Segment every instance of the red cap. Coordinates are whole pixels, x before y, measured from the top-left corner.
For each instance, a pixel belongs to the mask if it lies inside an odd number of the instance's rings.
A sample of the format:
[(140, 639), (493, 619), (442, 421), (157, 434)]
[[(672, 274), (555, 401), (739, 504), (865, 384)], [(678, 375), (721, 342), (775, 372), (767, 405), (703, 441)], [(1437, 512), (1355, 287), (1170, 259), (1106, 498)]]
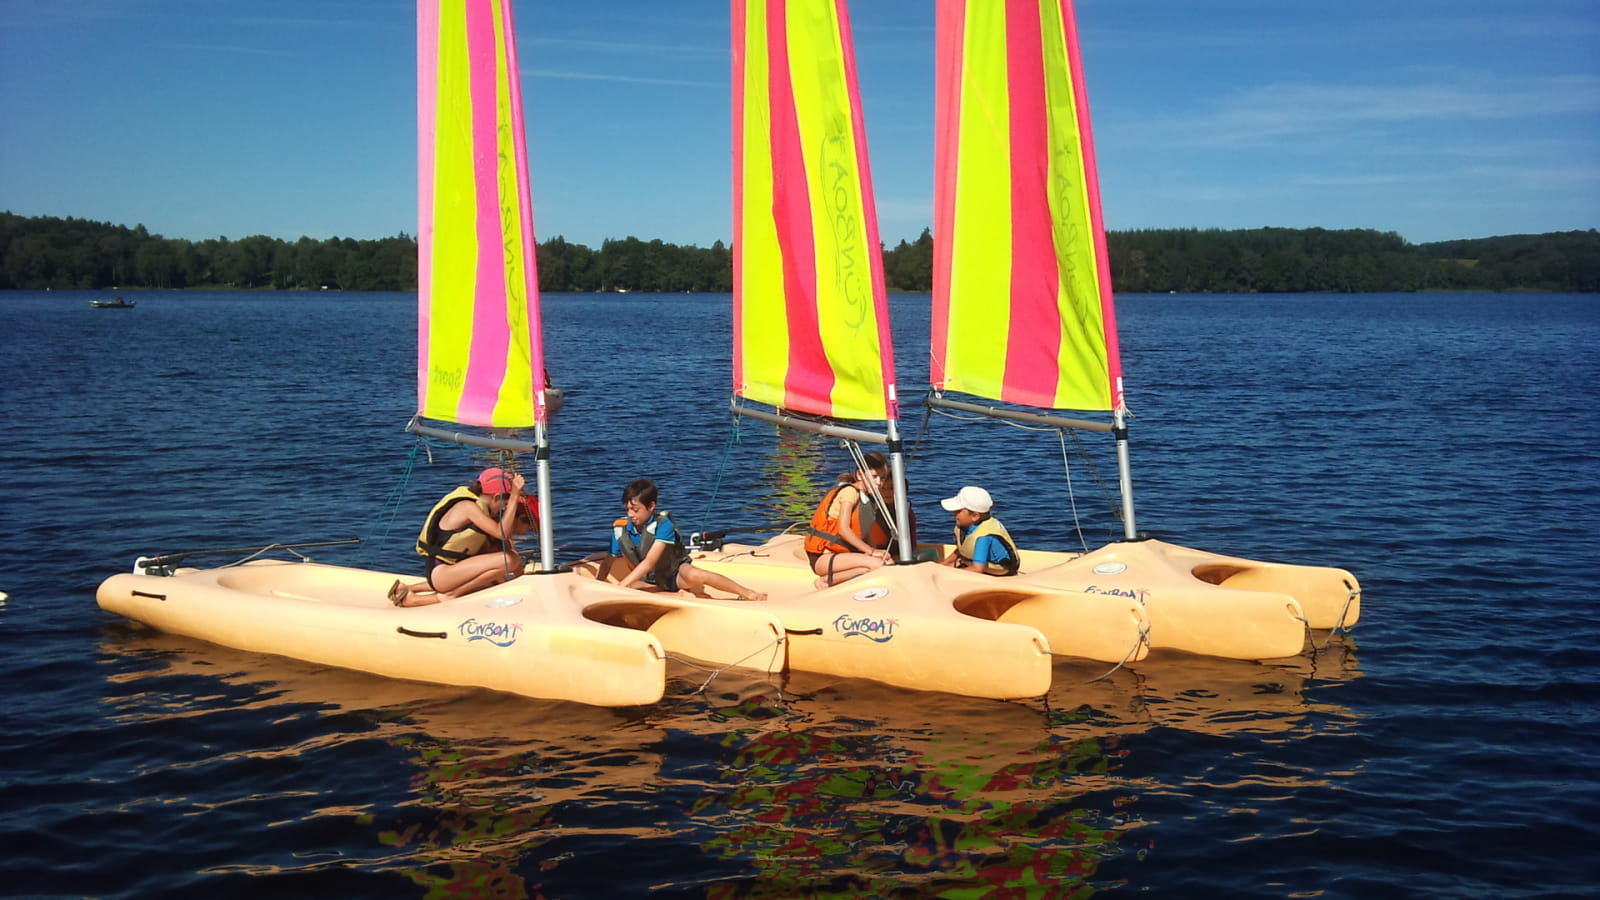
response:
[(478, 478), (478, 483), (483, 492), (490, 495), (511, 494), (513, 487), (513, 474), (496, 467), (491, 467), (483, 471)]

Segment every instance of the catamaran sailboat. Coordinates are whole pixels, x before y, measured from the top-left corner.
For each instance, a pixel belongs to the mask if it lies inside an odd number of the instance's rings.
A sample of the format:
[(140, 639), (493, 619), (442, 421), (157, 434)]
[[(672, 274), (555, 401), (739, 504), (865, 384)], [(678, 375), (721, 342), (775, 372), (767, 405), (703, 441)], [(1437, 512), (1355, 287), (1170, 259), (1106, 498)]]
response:
[[(650, 704), (663, 697), (668, 652), (717, 664), (781, 669), (784, 637), (780, 622), (754, 605), (720, 608), (597, 582), (554, 565), (548, 426), (553, 397), (546, 384), (523, 120), (510, 0), (418, 0), (419, 298), (418, 411), (410, 426), (418, 435), (492, 450), (508, 463), (532, 456), (537, 466), (540, 560), (537, 571), (459, 598), (427, 606), (396, 608), (386, 596), (387, 587), (408, 575), (319, 564), (305, 560), (260, 559), (206, 569), (185, 566), (192, 557), (214, 553), (253, 557), (281, 547), (171, 554), (139, 559), (134, 573), (111, 576), (97, 590), (101, 607), (159, 629), (249, 651), (276, 654), (398, 678), (489, 688), (532, 696), (612, 706)], [(532, 442), (510, 435), (532, 429)]]
[[(1044, 426), (1110, 433), (1116, 439), (1124, 539), (1082, 555), (1024, 549), (1017, 582), (1069, 591), (1115, 591), (1138, 597), (1150, 615), (1153, 645), (1219, 656), (1262, 659), (1295, 655), (1304, 647), (1306, 628), (1348, 628), (1360, 615), (1356, 578), (1342, 569), (1280, 564), (1227, 557), (1144, 538), (1135, 529), (1122, 372), (1087, 98), (1071, 0), (940, 0), (937, 27), (935, 256), (929, 404), (933, 407)], [(1066, 417), (1061, 411), (1109, 411), (1109, 422)], [(953, 392), (1003, 404), (956, 399)]]
[[(1231, 658), (1266, 659), (1294, 656), (1304, 649), (1308, 630), (1350, 627), (1359, 618), (1359, 586), (1343, 569), (1263, 562), (1219, 555), (1144, 538), (1135, 529), (1128, 463), (1126, 417), (1114, 309), (1076, 29), (1071, 0), (939, 0), (938, 14), (934, 302), (929, 406), (1040, 425), (1115, 434), (1126, 538), (1085, 554), (1022, 548), (1019, 574), (1001, 579), (958, 573), (985, 587), (936, 578), (915, 588), (969, 616), (1029, 625), (1039, 631), (1055, 653), (1102, 659), (1138, 659), (1119, 650), (1114, 624), (1147, 624), (1151, 645)], [(870, 306), (867, 277), (879, 246), (871, 218), (815, 214), (798, 191), (848, 180), (838, 153), (811, 162), (781, 143), (786, 138), (805, 148), (833, 148), (820, 122), (841, 120), (841, 114), (810, 119), (785, 105), (804, 94), (772, 90), (769, 107), (751, 103), (749, 64), (742, 122), (737, 124), (735, 390), (738, 397), (809, 414), (805, 417), (734, 411), (787, 426), (890, 447), (898, 521), (906, 521), (893, 367), (883, 308)], [(786, 535), (756, 549), (731, 547), (727, 570), (748, 581), (754, 566), (789, 566), (811, 579), (799, 538)], [(886, 419), (881, 437), (812, 419)], [(829, 244), (842, 220), (867, 239), (864, 247)], [(865, 590), (909, 578), (897, 566), (860, 581)], [(1119, 623), (1097, 599), (1131, 600), (1132, 613)], [(1066, 410), (1110, 411), (1110, 422), (1067, 417)], [(911, 562), (903, 533), (898, 559)], [(955, 393), (1004, 404), (963, 401)], [(751, 167), (771, 157), (773, 171)]]
[[(890, 463), (898, 521), (908, 520), (897, 391), (877, 226), (849, 25), (843, 3), (734, 1), (734, 413), (799, 431), (884, 447)], [(786, 627), (791, 668), (870, 678), (909, 687), (991, 697), (1037, 697), (1051, 682), (1052, 652), (1115, 662), (1143, 657), (1144, 611), (1135, 600), (1010, 582), (941, 566), (891, 566), (819, 591), (798, 535), (787, 535), (758, 546), (730, 545), (695, 562), (769, 594), (766, 606)], [(1070, 609), (1076, 628), (1047, 639), (1034, 620)], [(897, 546), (900, 559), (911, 560), (910, 535), (902, 532)]]

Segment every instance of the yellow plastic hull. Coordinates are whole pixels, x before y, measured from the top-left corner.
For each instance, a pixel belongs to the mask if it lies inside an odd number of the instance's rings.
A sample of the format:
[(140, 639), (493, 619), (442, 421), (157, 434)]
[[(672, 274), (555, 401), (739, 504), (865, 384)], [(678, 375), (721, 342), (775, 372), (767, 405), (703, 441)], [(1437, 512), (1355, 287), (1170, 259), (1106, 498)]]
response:
[[(906, 687), (983, 697), (1012, 698), (1039, 696), (1049, 689), (1053, 651), (1113, 662), (1140, 659), (1148, 651), (1140, 636), (1148, 621), (1138, 603), (1124, 598), (1083, 594), (1067, 595), (1053, 589), (1008, 582), (932, 564), (888, 567), (830, 588), (817, 590), (799, 536), (787, 535), (760, 545), (732, 545), (695, 559), (695, 565), (724, 574), (770, 597), (763, 605), (782, 622), (789, 634), (789, 662), (793, 669), (871, 679)], [(1075, 614), (1076, 627), (1048, 637), (1036, 624), (1035, 607), (1050, 607)]]
[(1304, 649), (1308, 630), (1353, 626), (1360, 614), (1359, 586), (1354, 576), (1342, 569), (1281, 564), (1230, 557), (1155, 540), (1115, 542), (1083, 555), (1025, 550), (1019, 581), (1063, 590), (1137, 597), (1149, 612), (1152, 646), (1234, 659), (1273, 659), (1297, 655)]
[[(1134, 661), (1144, 657), (1144, 647), (1129, 655), (1140, 625), (1148, 624), (1149, 646), (1233, 659), (1255, 660), (1294, 657), (1304, 649), (1308, 630), (1353, 626), (1360, 614), (1359, 586), (1353, 575), (1342, 569), (1281, 564), (1228, 557), (1154, 540), (1113, 543), (1085, 555), (1023, 549), (1021, 571), (1015, 577), (997, 578), (930, 564), (884, 568), (870, 578), (850, 582), (830, 590), (845, 593), (883, 583), (926, 594), (927, 606), (948, 608), (969, 624), (986, 621), (1027, 626), (1040, 632), (1055, 654), (1104, 661)], [(810, 606), (813, 577), (797, 535), (784, 535), (758, 546), (730, 545), (698, 562), (772, 594), (783, 605), (774, 611), (792, 628), (791, 606)], [(789, 573), (781, 578), (766, 574), (770, 568)]]
[(463, 598), (422, 607), (396, 608), (386, 599), (387, 588), (401, 575), (310, 563), (269, 560), (221, 569), (185, 569), (170, 577), (123, 574), (106, 579), (96, 594), (100, 607), (164, 631), (249, 651), (275, 654), (402, 679), (487, 688), (533, 697), (568, 700), (603, 706), (647, 705), (664, 694), (667, 652), (715, 664), (782, 668), (783, 627), (763, 609), (709, 607), (672, 596), (651, 596), (567, 573), (525, 576)]

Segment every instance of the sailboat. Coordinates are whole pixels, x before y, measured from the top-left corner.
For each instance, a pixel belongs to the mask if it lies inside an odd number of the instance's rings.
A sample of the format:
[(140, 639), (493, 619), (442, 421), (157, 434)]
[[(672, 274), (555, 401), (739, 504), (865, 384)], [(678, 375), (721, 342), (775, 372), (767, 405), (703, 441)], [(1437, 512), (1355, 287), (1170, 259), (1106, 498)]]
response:
[[(736, 416), (886, 450), (894, 483), (895, 521), (909, 520), (894, 362), (865, 134), (845, 3), (734, 0), (734, 344), (732, 409)], [(901, 563), (819, 590), (798, 535), (779, 536), (761, 545), (730, 545), (695, 562), (768, 594), (767, 608), (785, 624), (789, 668), (872, 679), (905, 687), (997, 698), (1038, 697), (1051, 683), (1052, 651), (1111, 661), (1142, 657), (1145, 616), (1139, 604), (1124, 598), (1024, 587), (938, 565), (914, 565), (909, 531), (902, 531), (894, 547)], [(1081, 612), (1076, 633), (1048, 641), (1029, 621), (1035, 610), (1069, 607)]]
[[(1242, 659), (1283, 658), (1301, 653), (1308, 629), (1346, 629), (1360, 618), (1360, 591), (1355, 577), (1343, 569), (1264, 562), (1225, 556), (1145, 538), (1136, 531), (1129, 461), (1127, 417), (1112, 291), (1083, 72), (1072, 0), (940, 0), (937, 11), (935, 249), (929, 406), (1039, 426), (1110, 433), (1116, 442), (1124, 538), (1083, 555), (1022, 549), (1022, 571), (1011, 581), (1069, 591), (1114, 591), (1138, 598), (1150, 615), (1153, 646)], [(1110, 412), (1109, 421), (1061, 416), (1062, 411)], [(950, 396), (952, 392), (999, 403), (975, 403)]]
[[(758, 607), (721, 608), (598, 582), (554, 565), (548, 430), (551, 400), (545, 376), (530, 193), (510, 0), (418, 0), (419, 272), (418, 410), (409, 427), (421, 439), (445, 440), (498, 452), (508, 467), (527, 454), (537, 461), (540, 559), (536, 571), (460, 598), (426, 606), (396, 608), (386, 596), (388, 586), (408, 575), (319, 564), (298, 552), (327, 542), (166, 554), (138, 559), (134, 572), (107, 578), (96, 594), (102, 608), (156, 628), (248, 651), (270, 653), (388, 676), (610, 706), (650, 704), (664, 696), (668, 653), (718, 664), (777, 670), (782, 665), (784, 634), (780, 622)], [(206, 569), (185, 565), (194, 556), (243, 554), (249, 561)], [(290, 550), (294, 559), (253, 558), (274, 550)]]

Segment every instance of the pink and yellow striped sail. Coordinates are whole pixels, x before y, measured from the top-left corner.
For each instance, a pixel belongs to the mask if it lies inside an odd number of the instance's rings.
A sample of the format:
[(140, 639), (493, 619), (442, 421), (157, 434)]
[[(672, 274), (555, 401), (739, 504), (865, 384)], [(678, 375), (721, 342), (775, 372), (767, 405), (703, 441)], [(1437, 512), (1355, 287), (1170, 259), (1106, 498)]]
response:
[(543, 354), (525, 138), (510, 0), (418, 0), (419, 312), (418, 385), (419, 413), (427, 418), (475, 426), (513, 428), (545, 423)]
[(1050, 409), (1109, 410), (1122, 406), (1120, 359), (1088, 108), (1071, 0), (939, 0), (937, 21), (935, 255), (931, 382), (935, 388)]
[(790, 410), (843, 419), (897, 419), (893, 358), (879, 240), (848, 14), (844, 0), (732, 0), (734, 159), (734, 391), (737, 396)]

